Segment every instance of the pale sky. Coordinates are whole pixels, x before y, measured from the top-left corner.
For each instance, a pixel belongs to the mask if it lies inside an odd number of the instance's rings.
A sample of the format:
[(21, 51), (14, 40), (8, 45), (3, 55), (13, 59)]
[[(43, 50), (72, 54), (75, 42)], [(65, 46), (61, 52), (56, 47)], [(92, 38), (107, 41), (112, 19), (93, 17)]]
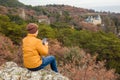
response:
[(88, 8), (88, 9), (96, 7), (110, 6), (120, 6), (120, 0), (18, 0), (21, 2), (25, 4), (34, 6), (39, 5), (55, 4), (60, 4), (69, 5), (77, 7)]

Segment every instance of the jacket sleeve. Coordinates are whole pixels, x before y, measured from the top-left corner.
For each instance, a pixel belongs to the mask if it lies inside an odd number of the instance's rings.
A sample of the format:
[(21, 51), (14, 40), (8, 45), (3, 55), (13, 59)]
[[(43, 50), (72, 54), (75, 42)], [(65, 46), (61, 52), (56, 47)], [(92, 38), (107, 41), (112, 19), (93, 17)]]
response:
[(43, 45), (41, 40), (38, 40), (36, 46), (37, 50), (41, 56), (46, 56), (48, 53), (48, 46), (44, 45)]

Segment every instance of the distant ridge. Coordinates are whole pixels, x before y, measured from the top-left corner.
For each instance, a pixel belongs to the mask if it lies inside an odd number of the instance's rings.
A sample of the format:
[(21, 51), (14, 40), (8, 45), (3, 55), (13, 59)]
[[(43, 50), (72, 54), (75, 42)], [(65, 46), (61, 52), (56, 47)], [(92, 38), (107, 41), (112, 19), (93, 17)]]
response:
[(108, 6), (96, 7), (91, 8), (95, 10), (97, 11), (101, 11), (110, 12), (120, 13), (120, 5), (115, 5), (113, 6)]

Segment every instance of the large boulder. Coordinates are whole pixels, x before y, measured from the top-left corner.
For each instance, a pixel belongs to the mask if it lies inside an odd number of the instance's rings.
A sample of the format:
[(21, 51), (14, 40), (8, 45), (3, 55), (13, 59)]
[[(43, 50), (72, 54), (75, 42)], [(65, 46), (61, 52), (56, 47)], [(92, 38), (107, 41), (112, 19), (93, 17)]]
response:
[(68, 78), (63, 76), (59, 73), (55, 73), (54, 71), (50, 70), (45, 70), (33, 71), (29, 71), (28, 69), (17, 66), (17, 64), (13, 62), (7, 62), (1, 66), (0, 67), (0, 80), (70, 80)]

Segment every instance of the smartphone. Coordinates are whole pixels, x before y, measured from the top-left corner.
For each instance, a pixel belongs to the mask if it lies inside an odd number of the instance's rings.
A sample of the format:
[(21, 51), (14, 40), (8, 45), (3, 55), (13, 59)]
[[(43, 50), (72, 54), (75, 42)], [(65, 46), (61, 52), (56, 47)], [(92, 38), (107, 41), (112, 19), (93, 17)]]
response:
[(45, 43), (47, 43), (47, 38), (44, 38), (43, 37), (42, 42), (45, 46)]

